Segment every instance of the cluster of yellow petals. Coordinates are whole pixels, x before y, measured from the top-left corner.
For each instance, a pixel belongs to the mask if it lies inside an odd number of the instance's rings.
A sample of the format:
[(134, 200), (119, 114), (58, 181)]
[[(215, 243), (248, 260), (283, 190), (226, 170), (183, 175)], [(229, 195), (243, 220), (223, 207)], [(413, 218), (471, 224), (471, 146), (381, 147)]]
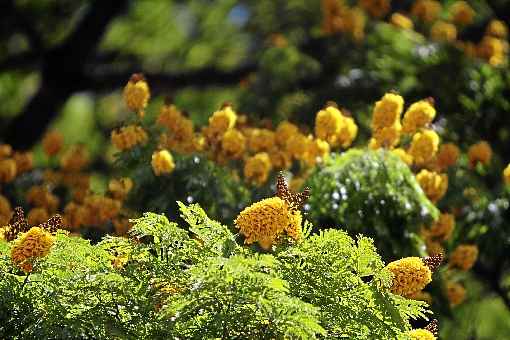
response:
[(506, 39), (508, 35), (508, 28), (506, 24), (503, 21), (494, 19), (489, 22), (489, 23), (486, 29), (486, 33), (487, 35), (502, 39)]
[(50, 218), (50, 215), (46, 209), (41, 207), (35, 207), (30, 210), (27, 216), (27, 220), (29, 225), (38, 225), (45, 222), (46, 221)]
[(14, 264), (27, 273), (32, 271), (33, 267), (33, 260), (44, 257), (49, 253), (54, 241), (54, 236), (45, 230), (39, 227), (32, 227), (28, 232), (20, 234), (16, 240), (15, 240), (11, 249), (11, 259)]
[(235, 226), (239, 229), (241, 234), (245, 237), (245, 244), (251, 244), (257, 241), (263, 249), (269, 249), (277, 240), (284, 233), (296, 240), (301, 237), (301, 227), (302, 217), (300, 211), (290, 208), (287, 202), (277, 197), (271, 197), (257, 202), (246, 208), (239, 214), (235, 221)]
[(460, 151), (456, 145), (452, 143), (447, 143), (441, 145), (438, 152), (436, 156), (436, 162), (439, 170), (444, 170), (456, 164), (459, 157)]
[(411, 166), (413, 163), (413, 158), (407, 151), (402, 148), (396, 148), (390, 151), (397, 156), (405, 163), (409, 166)]
[(148, 139), (147, 132), (141, 126), (137, 125), (127, 125), (129, 126), (124, 126), (119, 129), (113, 130), (111, 134), (111, 141), (114, 146), (118, 149), (122, 151), (131, 149), (137, 145), (146, 143)]
[(449, 302), (452, 307), (454, 307), (460, 304), (465, 300), (466, 294), (466, 289), (460, 284), (456, 282), (448, 282), (446, 286), (446, 295)]
[(344, 33), (349, 35), (356, 41), (363, 40), (366, 21), (364, 11), (360, 8), (346, 6), (343, 1), (333, 0), (322, 0), (323, 24), (323, 31), (328, 34)]
[(72, 146), (64, 152), (60, 159), (60, 165), (62, 170), (70, 172), (76, 172), (82, 170), (86, 166), (87, 166), (90, 160), (89, 153), (84, 145), (79, 144)]
[(123, 178), (115, 179), (111, 179), (108, 184), (108, 190), (111, 195), (114, 199), (123, 200), (124, 200), (133, 187), (134, 184), (131, 178), (125, 177)]
[(425, 329), (413, 329), (415, 330), (408, 331), (407, 334), (412, 340), (436, 340), (436, 338), (433, 333)]
[(411, 14), (421, 20), (425, 22), (432, 22), (437, 19), (441, 11), (442, 7), (440, 2), (433, 0), (418, 0), (413, 3), (411, 10)]
[(271, 160), (267, 152), (262, 152), (256, 154), (252, 156), (247, 159), (244, 165), (244, 175), (247, 181), (254, 183), (256, 185), (262, 185), (267, 181), (269, 174), (272, 169), (272, 165)]
[(360, 0), (359, 3), (360, 7), (362, 8), (372, 16), (376, 18), (380, 18), (385, 16), (389, 11), (391, 7), (391, 1), (389, 0)]
[(415, 176), (418, 182), (428, 198), (433, 202), (437, 202), (443, 197), (447, 190), (448, 186), (448, 178), (446, 174), (441, 174), (423, 169)]
[(503, 178), (506, 185), (510, 185), (510, 165), (509, 163), (503, 171)]
[(410, 18), (405, 15), (401, 13), (393, 13), (390, 19), (390, 21), (395, 27), (406, 30), (411, 30), (415, 27), (413, 22)]
[(481, 141), (469, 147), (468, 151), (468, 155), (469, 161), (471, 166), (475, 166), (479, 163), (484, 165), (488, 165), (492, 158), (492, 149), (489, 144), (485, 141)]
[(16, 161), (12, 158), (9, 158), (5, 159), (0, 159), (0, 183), (6, 183), (10, 182), (16, 178), (17, 172), (17, 166)]
[(200, 137), (195, 135), (194, 130), (193, 121), (183, 115), (183, 113), (174, 105), (163, 105), (160, 110), (160, 113), (156, 121), (156, 123), (165, 127), (166, 131), (161, 137), (160, 143), (162, 147), (177, 151), (181, 153), (190, 153), (201, 150), (202, 144)]
[(206, 139), (210, 143), (217, 143), (221, 138), (224, 133), (229, 129), (233, 128), (236, 125), (237, 115), (230, 104), (226, 104), (219, 110), (214, 112), (213, 114), (209, 119), (209, 123), (207, 127), (203, 128), (203, 133)]
[(268, 129), (262, 128), (264, 129), (255, 128), (250, 129), (245, 129), (245, 133), (247, 134), (248, 144), (250, 151), (255, 153), (262, 152), (267, 152), (275, 147), (275, 133)]
[(478, 257), (478, 247), (475, 245), (462, 244), (457, 246), (454, 251), (450, 254), (449, 259), (449, 266), (451, 267), (458, 268), (464, 271), (471, 269), (475, 263)]
[(246, 149), (246, 137), (238, 129), (232, 128), (224, 133), (221, 139), (221, 145), (222, 151), (228, 158), (235, 159), (240, 159), (243, 155)]
[(463, 25), (468, 25), (472, 23), (475, 15), (475, 12), (471, 6), (465, 1), (455, 1), (448, 10), (451, 16), (451, 20), (456, 24)]
[(410, 147), (408, 152), (413, 158), (414, 163), (418, 165), (423, 165), (434, 159), (439, 147), (439, 143), (440, 141), (439, 137), (435, 131), (426, 129), (413, 135)]
[(4, 196), (0, 194), (0, 227), (4, 226), (8, 224), (12, 214), (12, 207), (8, 199)]
[(67, 224), (72, 228), (78, 228), (82, 226), (100, 226), (113, 219), (119, 214), (121, 207), (121, 201), (101, 195), (91, 195), (89, 194), (84, 197), (81, 203), (70, 201), (64, 209), (64, 218)]
[(128, 108), (133, 111), (138, 112), (140, 116), (143, 116), (143, 111), (147, 105), (150, 97), (150, 91), (149, 87), (147, 83), (141, 74), (134, 74), (125, 86), (123, 92), (124, 100)]
[(423, 289), (428, 284), (432, 281), (432, 273), (429, 267), (424, 264), (421, 258), (417, 257), (406, 257), (390, 263), (385, 267), (394, 274), (391, 290), (394, 294), (400, 295), (406, 297), (415, 294)]
[(417, 130), (426, 126), (435, 118), (436, 112), (432, 100), (421, 100), (414, 103), (409, 106), (404, 115), (402, 122), (402, 129), (404, 133), (413, 133), (417, 131)]
[(61, 133), (57, 131), (49, 131), (49, 132), (45, 134), (42, 140), (42, 147), (46, 155), (50, 157), (56, 155), (61, 150), (63, 145), (64, 139)]
[(163, 150), (157, 151), (152, 154), (151, 163), (152, 168), (155, 175), (159, 176), (171, 173), (175, 168), (175, 164), (172, 156), (170, 152), (167, 149)]
[(319, 111), (316, 116), (315, 123), (315, 137), (327, 142), (332, 147), (340, 146), (344, 148), (348, 148), (356, 137), (357, 136), (358, 128), (353, 119), (349, 117), (344, 116), (339, 109), (332, 105), (328, 105), (325, 109)]
[(432, 40), (443, 42), (454, 42), (457, 38), (457, 29), (455, 25), (451, 23), (439, 20), (435, 22), (432, 26), (430, 30), (430, 36)]
[(445, 213), (441, 213), (438, 219), (429, 229), (425, 231), (428, 236), (433, 238), (439, 241), (444, 241), (448, 240), (451, 236), (455, 227), (455, 218), (453, 214)]

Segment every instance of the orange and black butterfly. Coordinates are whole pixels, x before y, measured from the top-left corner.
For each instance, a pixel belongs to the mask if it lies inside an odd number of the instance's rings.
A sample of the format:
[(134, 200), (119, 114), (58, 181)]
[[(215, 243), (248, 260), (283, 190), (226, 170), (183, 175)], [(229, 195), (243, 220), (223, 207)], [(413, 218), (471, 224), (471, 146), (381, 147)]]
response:
[(303, 206), (306, 201), (310, 196), (310, 190), (307, 186), (302, 193), (293, 193), (288, 186), (282, 173), (280, 172), (277, 177), (276, 194), (279, 198), (287, 202), (291, 209), (301, 210)]
[(29, 226), (27, 220), (25, 219), (24, 212), (22, 207), (16, 207), (7, 227), (7, 229), (4, 235), (7, 241), (11, 241), (15, 239), (19, 233), (28, 231), (30, 227)]

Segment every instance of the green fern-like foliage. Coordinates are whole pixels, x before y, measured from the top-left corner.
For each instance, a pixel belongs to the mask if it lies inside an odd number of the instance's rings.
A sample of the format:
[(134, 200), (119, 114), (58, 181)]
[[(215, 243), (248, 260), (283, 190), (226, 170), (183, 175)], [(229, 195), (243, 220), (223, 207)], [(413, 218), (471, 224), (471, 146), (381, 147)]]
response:
[(421, 225), (427, 224), (437, 217), (438, 211), (427, 198), (407, 165), (396, 156), (382, 150), (375, 151), (354, 149), (339, 155), (335, 155), (311, 175), (306, 184), (313, 190), (309, 202), (309, 215), (314, 223), (326, 227), (338, 225), (355, 234), (360, 233), (373, 237), (377, 243), (377, 248), (388, 258), (405, 256), (418, 252), (423, 244), (417, 234)]
[(148, 213), (136, 220), (128, 238), (108, 236), (95, 246), (86, 240), (59, 232), (49, 255), (35, 262), (33, 271), (26, 275), (10, 262), (10, 244), (2, 241), (0, 247), (0, 337), (19, 339), (47, 338), (51, 339), (74, 338), (105, 339), (209, 339), (213, 338), (234, 339), (343, 339), (404, 339), (411, 320), (421, 317), (427, 312), (425, 303), (394, 296), (389, 290), (392, 278), (377, 252), (372, 240), (361, 236), (355, 241), (343, 231), (329, 230), (308, 238), (295, 245), (281, 245), (272, 253), (262, 254), (240, 244), (229, 227), (209, 218), (200, 206), (179, 204), (181, 216), (187, 225), (179, 226), (160, 214)]

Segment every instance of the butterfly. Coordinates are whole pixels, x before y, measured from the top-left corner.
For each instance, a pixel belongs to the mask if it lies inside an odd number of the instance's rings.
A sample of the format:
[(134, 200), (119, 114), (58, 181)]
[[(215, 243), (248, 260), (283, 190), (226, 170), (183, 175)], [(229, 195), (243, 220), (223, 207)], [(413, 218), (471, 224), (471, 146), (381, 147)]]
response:
[(307, 186), (302, 193), (293, 193), (290, 189), (284, 177), (282, 172), (280, 172), (277, 177), (276, 192), (276, 196), (285, 201), (292, 209), (301, 210), (303, 206), (306, 201), (310, 196), (310, 190)]

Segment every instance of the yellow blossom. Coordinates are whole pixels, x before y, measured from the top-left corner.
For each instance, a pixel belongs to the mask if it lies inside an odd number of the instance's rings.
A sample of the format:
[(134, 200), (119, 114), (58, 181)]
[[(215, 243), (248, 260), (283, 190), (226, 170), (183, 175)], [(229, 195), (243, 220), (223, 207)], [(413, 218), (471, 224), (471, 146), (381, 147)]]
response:
[(422, 169), (416, 176), (416, 178), (421, 187), (429, 199), (433, 202), (437, 202), (443, 197), (447, 190), (448, 186), (448, 178), (446, 174), (440, 174), (426, 170), (427, 169)]
[(475, 245), (461, 244), (450, 254), (449, 261), (449, 266), (458, 268), (464, 271), (471, 269), (476, 261), (478, 256), (478, 247)]
[(116, 199), (123, 200), (131, 190), (133, 186), (133, 182), (130, 177), (126, 177), (117, 179), (112, 179), (109, 181), (108, 188), (109, 192), (111, 193), (112, 197)]
[(13, 151), (11, 146), (7, 144), (0, 144), (0, 160), (8, 157), (11, 156), (12, 152)]
[(433, 333), (425, 329), (413, 329), (415, 330), (408, 331), (407, 334), (411, 339), (412, 340), (436, 340), (436, 338)]
[(504, 181), (506, 185), (510, 185), (510, 162), (506, 167), (503, 172), (503, 175)]
[(442, 254), (446, 253), (443, 247), (440, 242), (432, 240), (431, 238), (426, 238), (425, 241), (427, 253), (430, 256)]
[(51, 157), (52, 156), (56, 155), (61, 149), (63, 144), (63, 137), (61, 133), (57, 131), (51, 131), (47, 133), (46, 133), (42, 140), (42, 146), (44, 151), (46, 155)]
[(508, 47), (508, 43), (502, 39), (491, 36), (484, 36), (480, 43), (478, 47), (477, 54), (482, 58), (488, 61), (491, 65), (495, 66), (499, 66), (505, 61), (507, 53)]
[(283, 150), (277, 148), (273, 148), (268, 152), (271, 162), (273, 168), (281, 170), (289, 169), (292, 165), (292, 157), (284, 150)]
[(344, 117), (341, 126), (340, 131), (337, 135), (336, 139), (336, 143), (340, 145), (344, 149), (348, 148), (352, 143), (356, 137), (358, 132), (358, 127), (354, 121), (354, 119), (350, 117)]
[(392, 126), (381, 128), (373, 133), (373, 143), (371, 148), (376, 149), (382, 147), (391, 149), (397, 145), (400, 141), (401, 131), (401, 127), (400, 122)]
[(241, 234), (245, 237), (245, 244), (251, 244), (257, 241), (261, 247), (268, 250), (285, 231), (289, 236), (298, 239), (302, 236), (300, 235), (302, 218), (300, 210), (291, 209), (287, 202), (278, 197), (271, 197), (255, 203), (243, 210), (237, 217), (235, 221), (235, 226), (239, 229)]
[(89, 154), (87, 150), (84, 145), (74, 145), (67, 150), (61, 157), (60, 162), (61, 167), (64, 171), (75, 172), (82, 170), (89, 162)]
[(16, 162), (17, 174), (20, 174), (27, 171), (32, 170), (33, 166), (33, 154), (30, 152), (16, 152), (12, 155), (15, 162)]
[(8, 199), (4, 196), (0, 194), (0, 216), (9, 216), (12, 212), (12, 208), (10, 203)]
[(41, 207), (45, 209), (50, 212), (54, 212), (57, 210), (59, 203), (59, 198), (55, 195), (51, 193), (47, 187), (43, 186), (33, 186), (27, 191), (26, 198), (27, 202), (37, 207)]
[(403, 149), (401, 148), (395, 148), (397, 149), (393, 149), (391, 152), (396, 155), (405, 163), (409, 166), (411, 166), (413, 163), (413, 157)]
[(471, 166), (476, 166), (478, 162), (486, 166), (490, 163), (492, 156), (492, 150), (489, 144), (485, 141), (481, 141), (469, 147), (468, 151), (468, 155), (469, 161)]
[(462, 25), (467, 25), (471, 24), (475, 15), (475, 12), (471, 6), (465, 1), (457, 1), (453, 3), (449, 9), (452, 19), (454, 23)]
[(289, 155), (298, 160), (304, 159), (303, 158), (307, 149), (307, 143), (309, 142), (309, 138), (301, 133), (297, 133), (297, 134), (291, 136), (287, 141), (285, 148)]
[(451, 166), (455, 165), (458, 159), (460, 153), (459, 149), (455, 144), (451, 143), (447, 143), (441, 145), (437, 154), (437, 164), (441, 170), (444, 170)]
[(128, 125), (112, 131), (111, 135), (111, 139), (112, 143), (117, 149), (121, 150), (128, 150), (139, 144), (144, 144), (148, 141), (148, 136), (145, 130), (141, 126), (135, 125)]
[(237, 129), (233, 128), (224, 133), (222, 137), (222, 143), (221, 141), (222, 150), (228, 158), (237, 159), (241, 158), (246, 148), (246, 139), (244, 135)]
[(422, 100), (412, 104), (407, 110), (404, 115), (402, 123), (403, 131), (405, 133), (413, 133), (417, 130), (424, 127), (432, 122), (436, 114), (436, 111), (433, 105), (432, 100)]
[(288, 139), (295, 134), (297, 134), (299, 130), (297, 126), (287, 121), (282, 121), (278, 126), (275, 132), (275, 141), (277, 145), (281, 147), (285, 147), (286, 144)]
[(330, 105), (324, 109), (319, 111), (316, 116), (315, 123), (315, 136), (320, 139), (324, 140), (332, 144), (336, 143), (337, 136), (340, 131), (342, 121), (344, 118), (342, 114), (338, 108), (332, 105)]
[(435, 131), (431, 130), (425, 130), (415, 134), (412, 139), (411, 145), (408, 152), (413, 158), (414, 162), (419, 165), (422, 165), (432, 160), (436, 154), (438, 150), (439, 142), (439, 137)]
[(307, 143), (307, 150), (305, 153), (304, 160), (307, 165), (311, 167), (315, 166), (317, 163), (321, 163), (329, 154), (330, 150), (330, 146), (326, 141), (319, 139), (314, 140)]
[(257, 129), (252, 129), (249, 135), (248, 140), (248, 145), (250, 150), (255, 153), (264, 151), (268, 151), (275, 146), (275, 133), (268, 129), (259, 129), (255, 128)]
[(445, 213), (441, 213), (437, 221), (431, 226), (429, 232), (430, 236), (442, 241), (448, 240), (451, 236), (455, 227), (455, 218), (453, 214)]
[(32, 261), (37, 258), (45, 257), (49, 252), (54, 242), (54, 237), (47, 231), (39, 227), (32, 227), (29, 231), (18, 236), (11, 249), (11, 259), (14, 264), (26, 272), (32, 272)]
[(416, 293), (422, 290), (426, 285), (432, 281), (432, 273), (429, 267), (418, 257), (407, 257), (390, 263), (385, 267), (394, 274), (394, 276), (391, 291), (395, 294), (403, 296), (408, 296)]
[(17, 166), (15, 160), (11, 158), (6, 159), (0, 160), (0, 183), (6, 183), (10, 182), (16, 177), (17, 173)]
[(143, 116), (143, 111), (147, 105), (150, 97), (150, 92), (149, 87), (142, 74), (133, 74), (132, 76), (124, 88), (123, 94), (125, 103), (130, 110), (138, 112), (140, 116)]
[(175, 164), (172, 156), (168, 150), (160, 150), (162, 151), (157, 151), (152, 154), (151, 165), (155, 175), (158, 176), (171, 173), (175, 169)]
[(386, 127), (392, 127), (396, 124), (400, 122), (400, 116), (402, 112), (404, 103), (404, 99), (400, 95), (392, 93), (386, 93), (382, 99), (376, 102), (373, 111), (371, 127), (373, 132), (374, 132)]
[(416, 17), (425, 22), (432, 22), (437, 18), (440, 13), (441, 9), (441, 5), (438, 1), (432, 0), (418, 0), (413, 3), (411, 10), (411, 14)]
[(360, 6), (372, 16), (376, 18), (380, 18), (385, 16), (389, 11), (391, 6), (391, 4), (390, 0), (360, 0), (359, 2)]
[(451, 306), (454, 307), (462, 303), (465, 299), (466, 291), (464, 287), (460, 284), (455, 282), (448, 282), (446, 288), (446, 294)]
[(491, 20), (487, 27), (486, 32), (487, 35), (489, 35), (502, 39), (506, 39), (506, 38), (508, 34), (508, 28), (506, 24), (503, 21), (494, 19), (492, 20)]
[(233, 109), (231, 105), (227, 104), (219, 110), (214, 112), (212, 116), (209, 119), (209, 124), (208, 128), (215, 134), (221, 135), (227, 131), (228, 129), (233, 128), (236, 122), (237, 116), (236, 112)]
[(436, 41), (452, 42), (456, 40), (457, 36), (457, 30), (454, 24), (442, 21), (436, 21), (432, 26), (430, 32), (431, 38)]
[(251, 157), (246, 160), (244, 167), (244, 175), (247, 180), (257, 185), (263, 185), (267, 180), (272, 167), (271, 161), (269, 155), (265, 152), (261, 152), (263, 153), (258, 153)]
[(412, 20), (406, 16), (400, 13), (393, 13), (390, 19), (391, 23), (395, 26), (401, 29), (409, 30), (413, 30), (414, 25)]

